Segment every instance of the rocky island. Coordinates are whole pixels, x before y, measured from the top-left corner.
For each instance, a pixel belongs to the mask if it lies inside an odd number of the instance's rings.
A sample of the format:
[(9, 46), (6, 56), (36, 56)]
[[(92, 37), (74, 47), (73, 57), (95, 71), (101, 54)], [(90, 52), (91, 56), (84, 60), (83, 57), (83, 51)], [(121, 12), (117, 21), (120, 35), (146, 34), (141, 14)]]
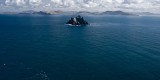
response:
[(77, 26), (84, 26), (90, 24), (85, 20), (84, 19), (84, 18), (79, 15), (78, 16), (70, 19), (66, 24), (66, 25)]

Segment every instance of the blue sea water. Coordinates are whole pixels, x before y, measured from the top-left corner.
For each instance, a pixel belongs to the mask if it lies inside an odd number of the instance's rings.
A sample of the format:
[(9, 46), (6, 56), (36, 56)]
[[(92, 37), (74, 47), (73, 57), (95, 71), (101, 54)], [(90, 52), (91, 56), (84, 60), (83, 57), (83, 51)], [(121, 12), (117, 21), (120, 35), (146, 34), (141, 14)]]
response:
[(0, 15), (0, 80), (160, 80), (160, 17), (156, 16), (119, 16), (97, 15), (83, 15), (90, 24), (89, 26), (76, 27), (72, 26), (68, 26), (64, 25), (69, 18), (76, 15), (54, 15), (50, 16), (18, 15)]

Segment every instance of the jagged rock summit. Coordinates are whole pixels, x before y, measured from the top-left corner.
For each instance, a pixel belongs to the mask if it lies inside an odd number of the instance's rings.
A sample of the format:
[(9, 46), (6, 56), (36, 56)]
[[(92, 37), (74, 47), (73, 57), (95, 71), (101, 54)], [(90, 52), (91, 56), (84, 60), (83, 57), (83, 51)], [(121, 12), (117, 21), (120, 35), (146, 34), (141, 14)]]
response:
[(84, 26), (89, 24), (84, 18), (79, 15), (78, 16), (70, 19), (66, 24), (66, 25), (77, 26)]

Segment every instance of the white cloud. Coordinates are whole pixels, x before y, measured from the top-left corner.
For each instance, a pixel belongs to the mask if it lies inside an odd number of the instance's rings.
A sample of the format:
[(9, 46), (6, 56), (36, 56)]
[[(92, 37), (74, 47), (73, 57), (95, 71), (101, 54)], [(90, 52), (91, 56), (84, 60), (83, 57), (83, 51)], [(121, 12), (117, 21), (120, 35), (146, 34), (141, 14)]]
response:
[(136, 10), (143, 11), (141, 10), (146, 11), (153, 11), (153, 10), (160, 13), (160, 0), (5, 0), (5, 5), (7, 6), (14, 7), (18, 7), (22, 8), (25, 7), (25, 8), (27, 7), (31, 9), (33, 7), (35, 8), (36, 7), (40, 9), (40, 8), (42, 9), (46, 8), (44, 9), (51, 9), (62, 8), (66, 10), (70, 9), (75, 10), (79, 9), (94, 10), (110, 10), (114, 9), (117, 10), (115, 9), (126, 10), (130, 10), (134, 11)]

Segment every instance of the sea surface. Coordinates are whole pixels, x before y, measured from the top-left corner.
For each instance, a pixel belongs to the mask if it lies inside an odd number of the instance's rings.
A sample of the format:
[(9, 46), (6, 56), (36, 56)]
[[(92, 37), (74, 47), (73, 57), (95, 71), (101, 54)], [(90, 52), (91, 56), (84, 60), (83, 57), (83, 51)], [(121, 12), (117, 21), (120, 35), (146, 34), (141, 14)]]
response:
[(66, 26), (65, 23), (72, 17), (77, 15), (53, 15), (49, 16), (31, 15), (0, 15), (0, 80), (160, 80), (160, 16), (120, 16), (98, 15), (81, 15), (91, 24), (87, 26)]

